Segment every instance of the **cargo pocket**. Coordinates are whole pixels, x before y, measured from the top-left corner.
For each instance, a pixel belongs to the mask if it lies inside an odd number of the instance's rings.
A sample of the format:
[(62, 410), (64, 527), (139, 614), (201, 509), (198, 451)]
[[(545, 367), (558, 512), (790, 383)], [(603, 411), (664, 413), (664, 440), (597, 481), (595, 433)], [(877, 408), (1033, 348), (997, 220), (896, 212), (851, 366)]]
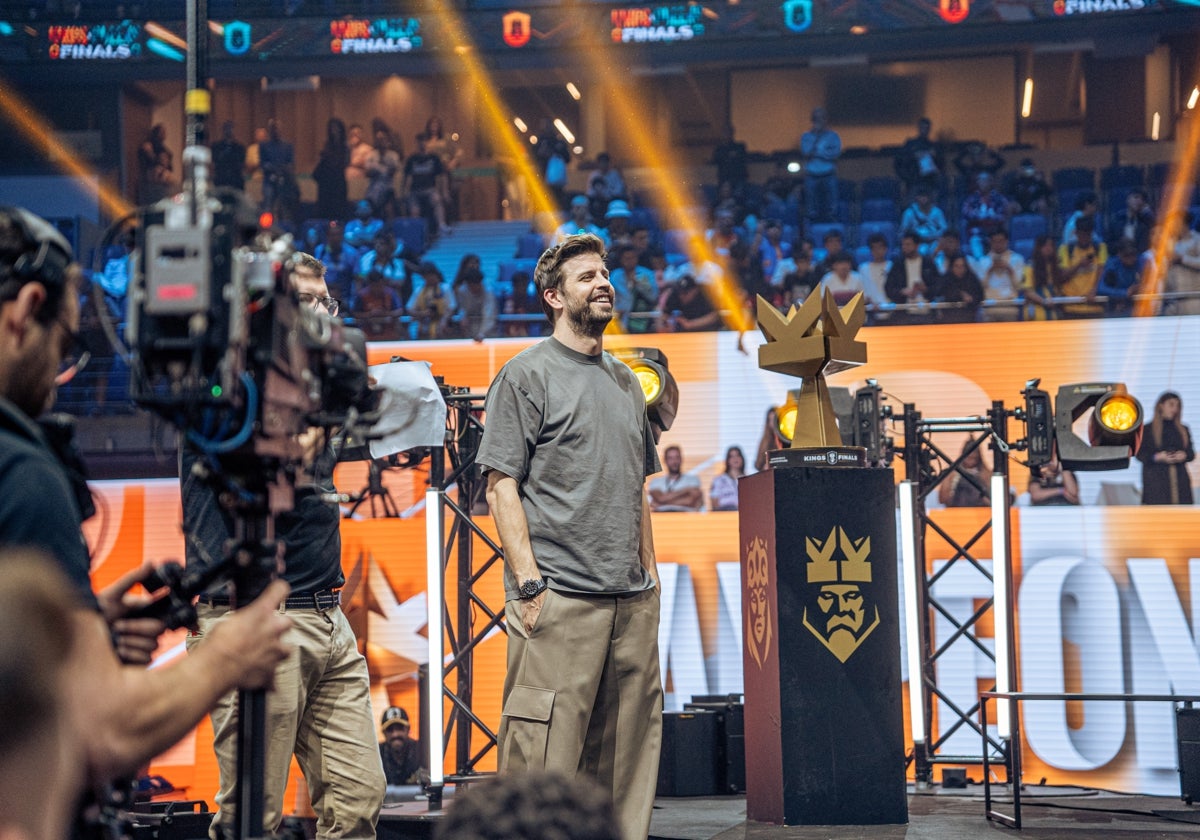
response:
[(529, 686), (517, 685), (512, 688), (502, 713), (503, 721), (506, 729), (499, 770), (540, 770), (545, 768), (549, 728), (555, 695), (555, 690)]

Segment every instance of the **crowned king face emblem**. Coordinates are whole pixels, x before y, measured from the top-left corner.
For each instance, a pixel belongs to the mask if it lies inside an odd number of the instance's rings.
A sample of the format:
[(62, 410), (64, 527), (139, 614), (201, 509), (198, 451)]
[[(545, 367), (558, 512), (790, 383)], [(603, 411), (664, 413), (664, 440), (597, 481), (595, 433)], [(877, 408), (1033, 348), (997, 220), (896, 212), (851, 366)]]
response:
[(748, 543), (746, 554), (746, 586), (743, 624), (748, 654), (761, 669), (770, 650), (773, 632), (773, 624), (768, 593), (770, 578), (770, 565), (766, 542), (760, 537), (755, 537)]
[(803, 623), (826, 648), (844, 664), (880, 623), (879, 610), (870, 597), (871, 572), (869, 536), (854, 541), (841, 527), (831, 529), (824, 541), (809, 536), (805, 541), (807, 558), (806, 570), (810, 593), (804, 609)]

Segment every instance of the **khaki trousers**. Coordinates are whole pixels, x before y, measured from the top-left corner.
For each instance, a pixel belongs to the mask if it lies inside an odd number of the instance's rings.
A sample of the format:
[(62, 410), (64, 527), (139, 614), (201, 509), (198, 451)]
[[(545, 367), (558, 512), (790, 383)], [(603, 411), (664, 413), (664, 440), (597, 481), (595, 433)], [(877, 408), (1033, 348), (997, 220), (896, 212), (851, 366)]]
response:
[(499, 739), (499, 766), (500, 772), (542, 769), (593, 776), (611, 793), (624, 840), (640, 840), (647, 836), (656, 788), (661, 738), (663, 697), (658, 654), (659, 595), (657, 589), (626, 596), (584, 596), (548, 591), (534, 631), (526, 633), (521, 621), (521, 601), (507, 602), (508, 664)]
[[(264, 828), (268, 833), (278, 830), (291, 759), (294, 753), (307, 783), (317, 819), (317, 838), (373, 838), (386, 787), (370, 703), (368, 670), (349, 623), (339, 607), (323, 611), (309, 608), (286, 610), (294, 625), (284, 638), (294, 649), (276, 671), (274, 689), (267, 693)], [(237, 692), (225, 696), (211, 714), (220, 781), (216, 802), (219, 809), (210, 832), (214, 837), (218, 824), (228, 837), (236, 823), (236, 777)], [(199, 643), (212, 627), (230, 612), (228, 607), (197, 605), (200, 633), (187, 638), (188, 649)]]

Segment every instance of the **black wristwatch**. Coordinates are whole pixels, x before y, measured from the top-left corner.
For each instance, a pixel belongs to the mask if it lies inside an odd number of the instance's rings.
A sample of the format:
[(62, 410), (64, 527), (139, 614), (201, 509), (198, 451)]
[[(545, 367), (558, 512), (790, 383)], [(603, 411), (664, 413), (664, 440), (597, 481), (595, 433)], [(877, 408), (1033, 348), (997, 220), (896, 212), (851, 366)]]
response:
[(544, 579), (528, 579), (523, 581), (518, 588), (518, 592), (520, 600), (530, 600), (538, 596), (548, 588)]

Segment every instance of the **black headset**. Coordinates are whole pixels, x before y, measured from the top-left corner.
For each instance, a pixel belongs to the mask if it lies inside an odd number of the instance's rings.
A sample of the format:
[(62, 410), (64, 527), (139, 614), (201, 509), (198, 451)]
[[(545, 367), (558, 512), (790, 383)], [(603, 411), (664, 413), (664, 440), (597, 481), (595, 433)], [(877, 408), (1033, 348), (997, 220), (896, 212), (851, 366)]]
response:
[(63, 234), (47, 221), (22, 207), (0, 206), (0, 216), (7, 216), (24, 242), (24, 249), (9, 267), (0, 263), (0, 283), (16, 280), (21, 284), (36, 280), (57, 287), (64, 285), (67, 270), (73, 259), (71, 246)]

